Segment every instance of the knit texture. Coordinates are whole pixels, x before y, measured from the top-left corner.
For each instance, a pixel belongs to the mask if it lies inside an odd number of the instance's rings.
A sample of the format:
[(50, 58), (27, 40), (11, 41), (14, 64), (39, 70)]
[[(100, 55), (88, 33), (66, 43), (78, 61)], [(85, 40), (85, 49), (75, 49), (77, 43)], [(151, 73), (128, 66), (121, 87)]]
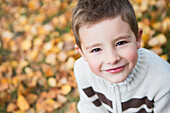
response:
[(74, 71), (80, 94), (80, 100), (77, 105), (80, 113), (154, 113), (170, 113), (170, 64), (152, 52), (141, 47), (138, 51), (138, 61), (136, 65), (132, 71), (124, 81), (120, 83), (112, 83), (94, 74), (90, 69), (87, 62), (83, 58), (79, 58), (76, 62), (74, 67)]

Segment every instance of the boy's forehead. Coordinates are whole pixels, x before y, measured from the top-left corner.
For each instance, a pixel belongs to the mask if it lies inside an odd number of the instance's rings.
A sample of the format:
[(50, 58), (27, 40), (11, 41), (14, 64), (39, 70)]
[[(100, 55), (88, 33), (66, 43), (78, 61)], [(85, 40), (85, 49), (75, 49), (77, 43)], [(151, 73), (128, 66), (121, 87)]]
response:
[(122, 16), (119, 16), (115, 18), (108, 18), (91, 25), (86, 24), (81, 27), (80, 26), (79, 33), (80, 39), (83, 39), (80, 41), (83, 41), (87, 39), (88, 39), (90, 38), (86, 38), (89, 37), (93, 38), (103, 36), (108, 36), (108, 33), (114, 37), (119, 37), (120, 35), (131, 34), (132, 32), (132, 31), (128, 23), (124, 22), (121, 17)]
[(96, 21), (90, 22), (85, 22), (82, 24), (81, 25), (79, 28), (79, 30), (84, 27), (88, 29), (89, 28), (95, 25), (100, 23), (101, 22), (115, 19), (119, 19), (125, 22), (122, 18), (121, 15), (119, 15), (112, 17), (102, 18)]
[[(112, 18), (104, 18), (94, 22), (87, 22), (83, 24), (79, 27), (79, 36), (81, 31), (83, 30), (83, 31), (86, 31), (91, 28), (94, 27), (95, 28), (96, 27), (97, 28), (97, 26), (99, 26), (101, 23), (106, 24), (112, 20), (115, 20), (119, 22), (125, 22), (126, 23), (129, 24), (122, 19), (122, 17), (119, 15), (115, 17), (112, 17)], [(96, 26), (94, 27), (94, 26)]]

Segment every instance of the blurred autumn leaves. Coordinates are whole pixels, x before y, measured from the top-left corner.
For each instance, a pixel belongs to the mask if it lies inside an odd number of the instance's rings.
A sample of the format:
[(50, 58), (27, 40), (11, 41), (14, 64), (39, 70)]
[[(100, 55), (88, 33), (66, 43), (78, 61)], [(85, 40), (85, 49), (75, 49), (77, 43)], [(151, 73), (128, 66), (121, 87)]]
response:
[(139, 24), (139, 27), (142, 27), (144, 31), (143, 33), (142, 40), (142, 46), (151, 50), (162, 57), (164, 59), (169, 61), (170, 62), (170, 40), (170, 4), (169, 0), (131, 0), (133, 4), (138, 20)]
[[(73, 66), (75, 61), (79, 56), (74, 50), (74, 43), (73, 36), (72, 32), (70, 28), (71, 14), (72, 8), (76, 3), (76, 1), (66, 0), (62, 1), (58, 0), (21, 0), (7, 1), (1, 0), (0, 23), (1, 28), (0, 35), (1, 35), (0, 40), (1, 55), (0, 56), (0, 112), (28, 113), (32, 113), (59, 112), (56, 110), (60, 108), (68, 102), (69, 103), (68, 108), (64, 112), (70, 113), (71, 112), (76, 112), (76, 105), (75, 101), (71, 101), (73, 97), (78, 99), (78, 93), (76, 89), (76, 83), (73, 72)], [(70, 94), (71, 96), (69, 100)]]
[[(74, 49), (74, 37), (71, 28), (71, 13), (73, 6), (75, 6), (77, 2), (76, 0), (8, 0), (0, 0), (0, 113), (8, 112), (19, 113), (47, 113), (45, 112), (54, 113), (76, 113), (76, 104), (79, 96), (73, 71), (74, 62), (79, 56)], [(170, 11), (169, 12), (170, 3), (166, 0), (130, 0), (132, 2), (138, 18), (139, 26), (145, 30), (142, 39), (142, 47), (150, 49), (163, 58), (170, 61)]]

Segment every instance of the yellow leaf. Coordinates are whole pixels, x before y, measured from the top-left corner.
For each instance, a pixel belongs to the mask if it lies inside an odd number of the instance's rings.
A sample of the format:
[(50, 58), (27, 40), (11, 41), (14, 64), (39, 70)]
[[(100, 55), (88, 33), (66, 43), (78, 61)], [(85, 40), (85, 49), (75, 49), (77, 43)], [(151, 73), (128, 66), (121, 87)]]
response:
[(146, 11), (148, 8), (148, 0), (142, 0), (141, 4), (140, 9), (142, 12)]
[(73, 69), (75, 61), (76, 60), (72, 57), (71, 57), (67, 60), (67, 64), (66, 65), (68, 69)]
[(52, 22), (54, 26), (60, 28), (60, 29), (64, 29), (65, 28), (67, 24), (67, 20), (65, 15), (63, 15), (65, 14), (61, 15), (58, 17), (53, 18), (52, 21)]
[(20, 67), (24, 67), (28, 65), (29, 63), (25, 60), (20, 60), (20, 64), (19, 62)]
[(18, 48), (14, 41), (12, 39), (10, 43), (10, 48), (12, 52), (16, 52), (18, 49)]
[(25, 111), (17, 110), (17, 111), (12, 112), (14, 113), (27, 113)]
[(62, 86), (61, 89), (61, 93), (65, 95), (67, 95), (71, 90), (71, 86), (68, 84), (66, 84)]
[(31, 30), (31, 25), (27, 24), (24, 26), (24, 31), (27, 32)]
[[(170, 17), (168, 17), (164, 19), (162, 23), (163, 30), (164, 32), (169, 31), (170, 31)], [(170, 3), (169, 2), (169, 4), (170, 4)]]
[(24, 40), (21, 44), (22, 51), (23, 50), (29, 50), (31, 48), (32, 44), (30, 40)]
[(142, 35), (142, 39), (144, 42), (145, 43), (148, 41), (149, 37), (148, 35)]
[(51, 31), (53, 31), (54, 27), (50, 24), (46, 24), (42, 26), (44, 27), (43, 28), (46, 34), (47, 34)]
[(158, 46), (159, 44), (159, 40), (156, 38), (151, 38), (150, 40), (149, 38), (148, 45), (152, 47), (154, 46)]
[(27, 101), (24, 97), (23, 95), (18, 95), (17, 104), (17, 105), (21, 111), (25, 111), (29, 109), (30, 107)]
[(50, 54), (46, 57), (45, 62), (49, 64), (54, 65), (56, 64), (56, 59), (57, 57), (55, 53), (51, 53), (53, 54)]
[(28, 76), (29, 74), (31, 78), (33, 76), (33, 72), (32, 68), (28, 67), (25, 68), (25, 72)]
[(157, 38), (160, 46), (161, 45), (162, 45), (166, 43), (167, 41), (167, 40), (164, 34), (160, 34), (155, 37), (156, 38)]
[(161, 28), (161, 24), (162, 26), (161, 22), (154, 22), (152, 25), (152, 27), (156, 30), (162, 29)]
[(44, 46), (44, 51), (46, 52), (51, 50), (53, 46), (52, 43), (53, 42), (47, 42)]
[(38, 54), (38, 49), (35, 49), (31, 51), (30, 56), (31, 59), (34, 60), (37, 58)]
[(52, 77), (51, 76), (48, 80), (48, 83), (50, 87), (56, 87), (57, 85), (56, 79)]
[(18, 66), (18, 62), (13, 60), (12, 62), (11, 60), (11, 66), (15, 68), (16, 67)]
[(63, 50), (64, 42), (62, 41), (60, 41), (57, 46), (59, 50)]
[(43, 40), (46, 38), (43, 36), (39, 36), (38, 38), (34, 39), (33, 44), (35, 46), (41, 46), (43, 44)]
[(21, 25), (25, 25), (27, 22), (27, 17), (25, 16), (21, 16), (19, 19), (19, 21)]
[(37, 15), (35, 19), (35, 23), (36, 22), (42, 23), (45, 19), (45, 16), (42, 12), (42, 14)]
[(135, 3), (140, 4), (141, 4), (142, 0), (135, 0)]

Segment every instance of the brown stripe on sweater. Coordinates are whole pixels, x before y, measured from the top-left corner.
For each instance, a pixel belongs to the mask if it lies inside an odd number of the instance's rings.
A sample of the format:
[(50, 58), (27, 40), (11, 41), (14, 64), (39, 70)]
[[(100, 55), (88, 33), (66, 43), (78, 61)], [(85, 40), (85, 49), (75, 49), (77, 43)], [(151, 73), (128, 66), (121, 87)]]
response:
[(99, 99), (95, 99), (97, 100), (93, 101), (93, 104), (98, 107), (102, 105)]
[(149, 108), (153, 108), (153, 101), (149, 100), (148, 97), (144, 97), (142, 98), (138, 98), (132, 99), (128, 101), (122, 103), (122, 110), (124, 111), (128, 109), (129, 108), (137, 108), (144, 104), (147, 104), (145, 105)]
[(83, 89), (83, 90), (88, 97), (91, 97), (95, 95), (95, 92), (92, 87), (90, 87)]
[(105, 95), (101, 93), (96, 92), (96, 93), (99, 98), (99, 100), (108, 105), (112, 108), (112, 101), (111, 101), (105, 97)]
[[(83, 90), (88, 97), (91, 97), (95, 95), (96, 93), (99, 98), (99, 100), (96, 100), (92, 102), (96, 105), (96, 106), (101, 104), (98, 104), (102, 102), (106, 104), (112, 108), (112, 101), (111, 101), (105, 97), (105, 95), (101, 93), (95, 92), (92, 87), (90, 87), (83, 89)], [(99, 101), (100, 101), (100, 102), (99, 103)]]

